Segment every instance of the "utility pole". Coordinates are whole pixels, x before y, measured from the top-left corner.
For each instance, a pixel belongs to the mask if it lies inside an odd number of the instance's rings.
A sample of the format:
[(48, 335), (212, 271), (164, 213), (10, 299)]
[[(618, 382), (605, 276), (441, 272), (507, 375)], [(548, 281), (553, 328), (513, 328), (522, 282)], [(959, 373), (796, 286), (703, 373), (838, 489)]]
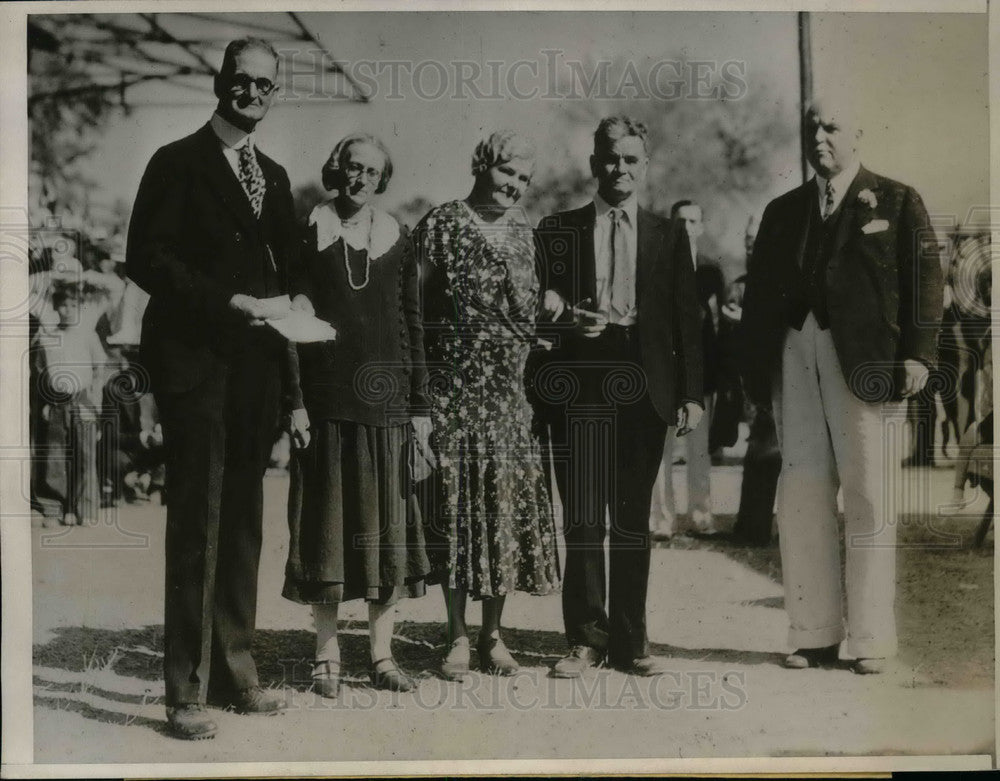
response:
[(813, 97), (813, 80), (811, 48), (810, 12), (798, 12), (798, 33), (799, 55), (800, 89), (799, 126), (800, 130), (800, 156), (802, 179), (803, 183), (808, 180), (809, 170), (803, 138), (804, 129), (803, 122), (803, 116), (805, 109)]

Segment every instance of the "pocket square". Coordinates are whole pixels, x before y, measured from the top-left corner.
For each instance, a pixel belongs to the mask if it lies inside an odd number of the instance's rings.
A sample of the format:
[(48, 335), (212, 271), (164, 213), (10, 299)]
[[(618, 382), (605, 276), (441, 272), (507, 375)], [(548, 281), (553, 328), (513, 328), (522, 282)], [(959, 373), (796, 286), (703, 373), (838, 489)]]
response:
[(864, 234), (868, 234), (885, 231), (889, 228), (889, 222), (884, 219), (877, 219), (871, 221), (864, 225), (863, 225), (861, 229)]

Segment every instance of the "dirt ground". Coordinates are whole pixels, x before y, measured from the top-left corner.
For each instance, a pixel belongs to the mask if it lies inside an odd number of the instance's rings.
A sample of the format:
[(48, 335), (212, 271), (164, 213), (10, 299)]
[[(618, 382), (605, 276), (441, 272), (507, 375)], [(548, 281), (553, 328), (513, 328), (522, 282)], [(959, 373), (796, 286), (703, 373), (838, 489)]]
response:
[[(307, 690), (313, 639), (309, 609), (283, 600), (279, 595), (285, 555), (284, 503), (288, 479), (278, 474), (265, 480), (265, 536), (261, 567), (255, 656), (265, 685), (284, 688), (290, 708), (286, 714), (266, 719), (216, 711), (220, 735), (212, 741), (186, 743), (168, 737), (162, 701), (162, 604), (164, 508), (148, 504), (117, 508), (97, 528), (33, 529), (35, 762), (113, 762), (316, 761), (386, 759), (827, 756), (905, 754), (994, 754), (994, 637), (993, 532), (979, 551), (969, 548), (983, 502), (959, 510), (942, 505), (950, 495), (951, 470), (907, 470), (898, 492), (901, 524), (897, 598), (901, 652), (897, 663), (883, 676), (857, 676), (845, 669), (788, 671), (780, 667), (787, 633), (777, 545), (757, 550), (684, 537), (658, 545), (653, 555), (648, 607), (652, 650), (668, 659), (671, 674), (658, 679), (635, 679), (604, 669), (579, 682), (548, 678), (549, 666), (565, 651), (559, 597), (511, 596), (505, 613), (506, 641), (524, 667), (510, 680), (475, 674), (463, 685), (444, 682), (433, 673), (441, 653), (443, 602), (439, 593), (401, 603), (395, 650), (400, 663), (420, 677), (420, 688), (411, 696), (378, 692), (367, 686), (367, 632), (363, 605), (344, 606), (341, 639), (349, 679), (338, 702), (320, 699)], [(732, 522), (740, 476), (738, 466), (713, 469), (713, 493), (720, 516)], [(676, 470), (679, 502), (684, 503), (682, 469)]]

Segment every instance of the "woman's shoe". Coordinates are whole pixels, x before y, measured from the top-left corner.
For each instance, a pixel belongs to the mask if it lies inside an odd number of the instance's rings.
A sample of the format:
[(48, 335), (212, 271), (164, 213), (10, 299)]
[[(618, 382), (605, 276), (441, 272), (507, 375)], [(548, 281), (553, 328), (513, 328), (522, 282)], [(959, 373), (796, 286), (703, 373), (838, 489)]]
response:
[(333, 699), (339, 696), (341, 663), (337, 660), (324, 659), (315, 661), (312, 672), (313, 690), (323, 697)]
[(400, 692), (409, 692), (416, 689), (416, 681), (400, 669), (394, 659), (388, 657), (373, 662), (370, 672), (370, 677), (373, 685), (377, 688)]
[(503, 676), (512, 676), (518, 672), (519, 666), (499, 636), (489, 636), (485, 638), (480, 638), (477, 644), (481, 672)]
[(470, 645), (467, 637), (463, 636), (453, 641), (447, 654), (441, 664), (441, 673), (445, 679), (453, 681), (460, 681), (470, 674)]

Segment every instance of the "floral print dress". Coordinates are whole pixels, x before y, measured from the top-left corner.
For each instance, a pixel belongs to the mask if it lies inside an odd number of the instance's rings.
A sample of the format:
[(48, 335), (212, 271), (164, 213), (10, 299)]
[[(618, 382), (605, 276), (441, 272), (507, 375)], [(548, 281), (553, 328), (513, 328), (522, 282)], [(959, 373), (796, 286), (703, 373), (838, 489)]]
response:
[(415, 240), (423, 278), (425, 334), (437, 469), (430, 493), (427, 541), (434, 579), (453, 588), (461, 588), (475, 598), (499, 597), (516, 590), (543, 595), (559, 588), (559, 573), (552, 508), (539, 445), (531, 430), (532, 409), (526, 397), (523, 380), (526, 361), (534, 339), (534, 322), (539, 286), (534, 266), (534, 242), (530, 226), (505, 217), (492, 224), (481, 221), (463, 201), (452, 201), (430, 211), (419, 224)]

